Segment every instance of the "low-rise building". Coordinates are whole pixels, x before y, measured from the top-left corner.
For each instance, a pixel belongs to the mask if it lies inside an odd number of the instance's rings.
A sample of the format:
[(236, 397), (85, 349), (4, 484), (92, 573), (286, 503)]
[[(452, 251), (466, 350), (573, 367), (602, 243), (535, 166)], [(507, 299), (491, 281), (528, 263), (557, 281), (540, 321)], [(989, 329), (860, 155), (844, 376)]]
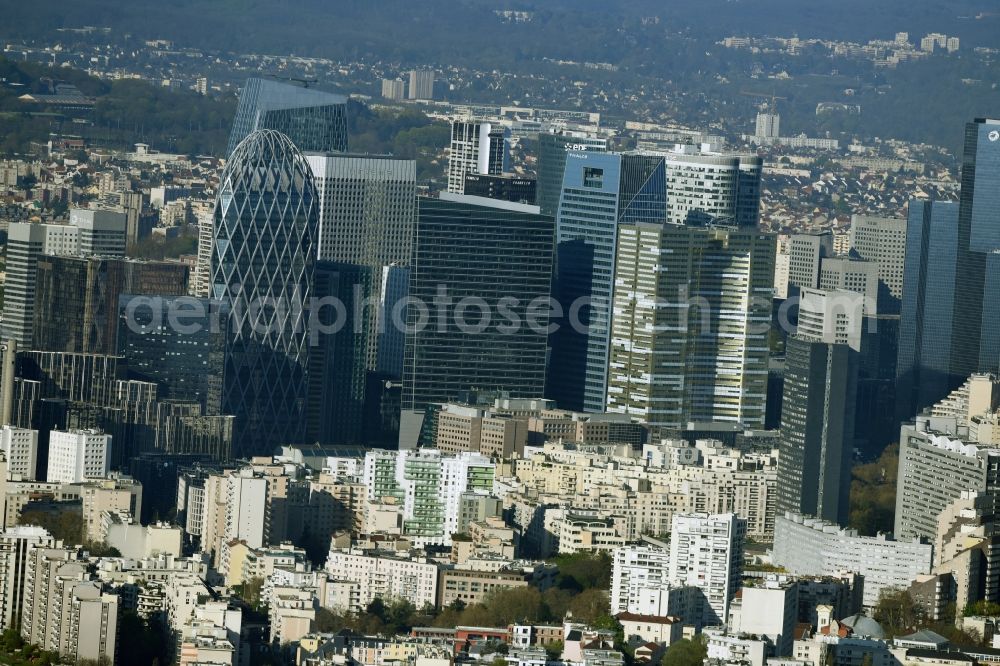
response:
[(683, 618), (672, 616), (641, 615), (626, 612), (617, 614), (616, 618), (623, 627), (625, 641), (630, 642), (637, 640), (656, 643), (668, 646), (681, 639), (683, 634)]
[(773, 552), (773, 562), (793, 574), (812, 575), (828, 575), (843, 571), (856, 572), (864, 576), (863, 605), (868, 608), (874, 608), (883, 589), (907, 587), (918, 575), (931, 573), (933, 545), (917, 541), (894, 541), (883, 535), (872, 537), (860, 536), (856, 530), (842, 528), (824, 521), (804, 517), (797, 514), (787, 513), (777, 519)]
[(361, 610), (377, 597), (386, 602), (397, 599), (407, 600), (418, 608), (435, 605), (437, 599), (438, 577), (438, 565), (419, 554), (399, 554), (395, 552), (355, 549), (344, 550), (333, 549), (329, 552), (325, 566), (326, 570), (334, 580), (355, 582), (360, 585), (359, 607), (350, 610)]

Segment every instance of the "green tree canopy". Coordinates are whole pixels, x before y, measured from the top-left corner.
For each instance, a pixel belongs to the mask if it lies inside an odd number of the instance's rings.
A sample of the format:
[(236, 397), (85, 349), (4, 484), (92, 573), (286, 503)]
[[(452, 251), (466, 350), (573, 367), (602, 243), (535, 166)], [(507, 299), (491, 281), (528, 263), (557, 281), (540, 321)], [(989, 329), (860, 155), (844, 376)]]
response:
[(707, 655), (707, 645), (703, 637), (700, 635), (694, 639), (682, 639), (674, 643), (669, 647), (662, 660), (662, 666), (701, 666)]

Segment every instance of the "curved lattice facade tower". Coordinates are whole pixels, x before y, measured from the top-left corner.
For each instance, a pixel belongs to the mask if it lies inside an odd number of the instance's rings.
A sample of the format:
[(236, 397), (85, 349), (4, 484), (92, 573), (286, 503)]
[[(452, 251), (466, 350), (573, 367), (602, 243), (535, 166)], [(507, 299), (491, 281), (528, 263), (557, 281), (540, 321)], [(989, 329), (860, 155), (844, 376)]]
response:
[(227, 346), (223, 386), (223, 410), (236, 416), (234, 455), (267, 454), (278, 444), (302, 442), (309, 345), (306, 317), (313, 277), (318, 221), (318, 204), (313, 176), (305, 158), (286, 135), (272, 130), (258, 130), (250, 134), (235, 149), (223, 173), (214, 213), (214, 245), (211, 270), (212, 297), (228, 305)]

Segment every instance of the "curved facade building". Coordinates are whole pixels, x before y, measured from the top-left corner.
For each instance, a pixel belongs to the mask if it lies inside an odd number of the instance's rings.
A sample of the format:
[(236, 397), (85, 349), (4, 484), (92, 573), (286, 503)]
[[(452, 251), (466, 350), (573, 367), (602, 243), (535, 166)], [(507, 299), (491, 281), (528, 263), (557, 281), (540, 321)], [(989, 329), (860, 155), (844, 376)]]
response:
[(303, 441), (309, 333), (305, 317), (313, 279), (318, 221), (318, 204), (313, 175), (304, 157), (287, 136), (274, 130), (258, 130), (250, 134), (235, 149), (222, 176), (214, 213), (214, 248), (211, 267), (212, 297), (229, 306), (223, 388), (223, 412), (236, 416), (234, 456), (268, 453), (276, 445)]

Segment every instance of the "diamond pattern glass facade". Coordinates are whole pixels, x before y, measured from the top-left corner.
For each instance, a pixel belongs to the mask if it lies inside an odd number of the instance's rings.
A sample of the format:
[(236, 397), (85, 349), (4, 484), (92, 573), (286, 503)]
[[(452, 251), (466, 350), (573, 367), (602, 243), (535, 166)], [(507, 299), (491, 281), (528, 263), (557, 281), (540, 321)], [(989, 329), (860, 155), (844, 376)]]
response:
[(316, 252), (318, 205), (313, 175), (306, 161), (288, 137), (274, 130), (252, 132), (234, 151), (223, 174), (214, 214), (215, 244), (211, 267), (213, 297), (229, 307), (228, 335), (229, 341), (224, 368), (223, 411), (237, 417), (234, 455), (266, 453), (276, 444), (301, 442), (303, 436), (309, 332), (306, 323), (306, 306), (310, 297)]

